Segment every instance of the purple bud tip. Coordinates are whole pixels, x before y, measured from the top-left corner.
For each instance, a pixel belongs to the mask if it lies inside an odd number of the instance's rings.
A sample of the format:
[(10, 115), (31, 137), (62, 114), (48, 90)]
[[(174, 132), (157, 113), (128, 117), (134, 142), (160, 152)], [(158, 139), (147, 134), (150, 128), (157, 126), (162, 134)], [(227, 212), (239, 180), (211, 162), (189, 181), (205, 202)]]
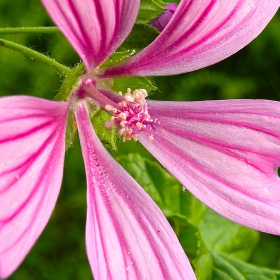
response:
[(148, 24), (152, 26), (161, 32), (166, 26), (170, 20), (174, 13), (178, 5), (174, 3), (171, 3), (167, 5), (162, 8), (167, 9), (158, 17)]

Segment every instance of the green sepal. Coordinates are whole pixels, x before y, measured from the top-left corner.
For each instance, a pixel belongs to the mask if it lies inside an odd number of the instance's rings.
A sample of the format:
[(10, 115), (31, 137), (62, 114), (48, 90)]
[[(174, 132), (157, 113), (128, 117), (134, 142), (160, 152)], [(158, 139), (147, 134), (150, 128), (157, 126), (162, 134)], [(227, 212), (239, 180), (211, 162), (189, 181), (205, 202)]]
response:
[(150, 93), (149, 92), (157, 90), (157, 88), (148, 78), (144, 77), (119, 77), (113, 79), (113, 83), (112, 90), (113, 90), (116, 92), (122, 91), (121, 92), (126, 94), (127, 88), (130, 88), (132, 91), (136, 89), (146, 89), (147, 92)]
[(109, 56), (100, 66), (100, 68), (108, 67), (116, 65), (120, 63), (129, 58), (135, 54), (140, 51), (154, 41), (159, 34), (158, 30), (146, 24), (136, 23), (133, 28), (129, 35), (123, 43), (118, 49), (118, 50)]
[[(59, 92), (54, 98), (54, 100), (59, 101), (64, 101), (68, 100), (69, 96), (74, 88), (77, 84), (79, 80), (79, 79), (84, 72), (85, 68), (83, 63), (78, 64), (75, 68), (71, 70), (64, 80), (60, 88)], [(74, 115), (70, 110), (67, 118), (66, 135), (66, 149), (67, 149), (72, 146), (73, 143), (77, 135), (77, 125), (75, 120)]]
[(117, 142), (117, 137), (116, 133), (117, 133), (116, 129), (114, 127), (110, 130), (105, 126), (105, 122), (109, 120), (110, 120), (111, 116), (108, 112), (102, 109), (100, 109), (94, 113), (90, 118), (94, 129), (98, 137), (103, 144), (109, 151), (113, 149), (113, 151), (117, 149), (116, 140)]
[(102, 68), (103, 67), (107, 67), (112, 66), (118, 64), (132, 56), (136, 53), (136, 51), (132, 49), (133, 50), (129, 50), (119, 51), (115, 52), (111, 55), (100, 65), (101, 70)]
[(66, 101), (68, 98), (74, 87), (76, 86), (79, 79), (81, 77), (85, 70), (85, 67), (83, 63), (80, 63), (70, 72), (64, 80), (62, 84), (58, 94), (55, 96), (54, 100), (59, 101)]
[(71, 111), (68, 115), (66, 129), (66, 150), (72, 146), (77, 135), (77, 126), (74, 115)]

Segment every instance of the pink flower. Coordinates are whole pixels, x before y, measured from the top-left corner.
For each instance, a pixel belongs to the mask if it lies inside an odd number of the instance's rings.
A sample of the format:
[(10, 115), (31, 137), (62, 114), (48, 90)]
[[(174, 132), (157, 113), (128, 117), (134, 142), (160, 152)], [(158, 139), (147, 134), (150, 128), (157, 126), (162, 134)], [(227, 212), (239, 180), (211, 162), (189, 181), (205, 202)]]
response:
[(142, 90), (127, 93), (123, 96), (116, 96), (102, 82), (119, 75), (156, 75), (175, 74), (198, 69), (217, 62), (236, 52), (258, 35), (275, 13), (280, 1), (242, 0), (226, 1), (204, 0), (182, 0), (170, 21), (155, 41), (142, 51), (119, 65), (104, 69), (98, 67), (124, 40), (131, 30), (139, 8), (139, 0), (41, 0), (49, 13), (85, 63), (87, 72), (82, 76), (66, 102), (55, 102), (29, 97), (8, 97), (0, 99), (0, 245), (0, 277), (6, 278), (18, 267), (43, 230), (53, 210), (61, 184), (65, 145), (66, 122), (68, 114), (75, 114), (86, 169), (88, 209), (86, 227), (86, 241), (88, 257), (95, 279), (195, 279), (191, 266), (171, 227), (157, 206), (143, 190), (107, 152), (94, 133), (88, 115), (92, 101), (109, 111), (113, 118), (105, 124), (108, 128), (116, 126), (124, 140), (137, 139), (176, 177), (195, 195), (219, 213), (235, 221), (256, 229), (276, 234), (280, 234), (280, 221), (277, 167), (280, 160), (280, 132), (279, 128), (280, 106), (278, 102), (249, 100), (192, 102), (169, 102), (145, 101), (146, 91)]

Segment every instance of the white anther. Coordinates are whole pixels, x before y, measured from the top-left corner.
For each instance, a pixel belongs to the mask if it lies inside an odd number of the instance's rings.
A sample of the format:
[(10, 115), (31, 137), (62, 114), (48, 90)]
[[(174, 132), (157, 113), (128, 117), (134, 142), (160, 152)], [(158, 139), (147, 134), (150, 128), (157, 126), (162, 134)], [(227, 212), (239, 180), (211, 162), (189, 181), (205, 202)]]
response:
[(150, 120), (151, 118), (150, 114), (148, 114), (145, 116), (145, 120)]
[(125, 128), (121, 128), (118, 133), (119, 135), (123, 135), (124, 134), (126, 129)]
[(117, 117), (123, 120), (126, 120), (127, 115), (125, 113), (121, 112), (121, 113), (117, 115)]
[(126, 101), (130, 102), (134, 102), (134, 97), (129, 93), (127, 93), (127, 95), (126, 93), (124, 97)]
[(108, 111), (110, 111), (114, 113), (117, 113), (117, 109), (115, 108), (111, 105), (107, 104), (106, 106), (105, 104), (105, 109)]
[(128, 101), (124, 100), (120, 102), (119, 101), (118, 106), (121, 108), (123, 108), (127, 106), (127, 102)]
[(120, 126), (122, 127), (126, 127), (125, 126), (127, 122), (127, 121), (124, 120), (120, 122)]

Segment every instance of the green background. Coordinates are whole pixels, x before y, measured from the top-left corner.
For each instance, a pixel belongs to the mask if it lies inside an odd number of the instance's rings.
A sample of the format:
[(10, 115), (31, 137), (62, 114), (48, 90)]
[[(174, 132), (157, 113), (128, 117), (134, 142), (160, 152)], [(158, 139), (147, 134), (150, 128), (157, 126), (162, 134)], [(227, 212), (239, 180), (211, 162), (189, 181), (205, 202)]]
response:
[[(247, 98), (280, 100), (279, 74), (280, 70), (280, 13), (278, 13), (258, 38), (238, 53), (227, 59), (217, 64), (201, 70), (177, 76), (152, 78), (159, 89), (151, 93), (150, 98), (166, 100), (182, 100), (186, 101), (216, 99)], [(56, 208), (45, 230), (25, 260), (14, 274), (9, 278), (14, 280), (33, 279), (92, 279), (91, 273), (86, 256), (84, 240), (84, 234), (86, 210), (86, 202), (85, 195), (86, 189), (84, 169), (78, 139), (66, 154), (63, 184)], [(19, 53), (0, 47), (0, 95), (30, 95), (53, 99), (59, 89), (62, 79), (59, 75), (47, 66), (24, 57)], [(0, 27), (47, 26), (53, 25), (44, 9), (38, 0), (1, 0), (0, 5)], [(63, 36), (59, 34), (52, 35), (2, 35), (1, 37), (24, 45), (49, 55), (65, 65), (73, 66), (80, 60)], [(254, 243), (248, 250), (250, 254), (243, 259), (253, 264), (274, 269), (280, 269), (280, 237), (261, 233), (256, 235)], [(121, 159), (122, 151), (137, 152), (148, 158), (148, 153), (137, 145), (129, 143), (125, 147), (121, 144), (118, 151), (113, 154)], [(176, 224), (180, 226), (181, 220), (173, 217), (174, 211), (168, 217), (176, 232)], [(216, 266), (220, 265), (221, 253), (213, 253), (213, 259)], [(207, 223), (197, 225), (201, 234), (208, 232)], [(209, 279), (230, 279), (213, 272)], [(207, 210), (205, 221), (211, 220), (213, 215), (211, 211)], [(224, 219), (215, 218), (220, 224), (227, 225), (228, 221)], [(185, 245), (184, 236), (180, 236), (180, 242)], [(191, 250), (186, 250), (192, 260)], [(274, 275), (264, 279), (276, 279)], [(164, 212), (168, 216), (168, 205)], [(201, 237), (194, 233), (194, 239)], [(187, 241), (193, 244), (197, 241)], [(136, 171), (138, 166), (130, 172)], [(202, 274), (201, 279), (206, 279)], [(141, 162), (142, 158), (137, 161)]]

